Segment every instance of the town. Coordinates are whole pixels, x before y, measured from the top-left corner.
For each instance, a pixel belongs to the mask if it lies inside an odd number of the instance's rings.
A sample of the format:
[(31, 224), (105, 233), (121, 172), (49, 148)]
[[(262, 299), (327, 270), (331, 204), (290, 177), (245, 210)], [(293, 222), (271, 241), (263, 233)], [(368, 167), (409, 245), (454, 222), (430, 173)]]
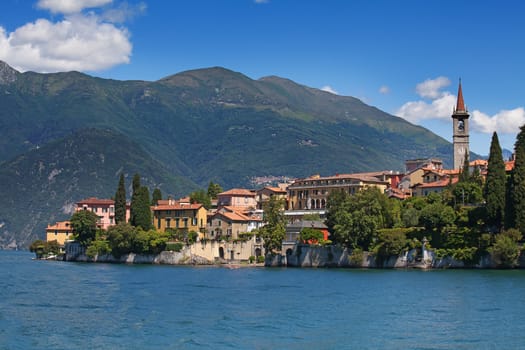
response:
[[(232, 264), (264, 262), (268, 253), (276, 254), (289, 263), (291, 255), (296, 255), (298, 244), (324, 246), (336, 243), (353, 249), (354, 259), (361, 260), (363, 256), (355, 253), (375, 247), (376, 260), (383, 248), (383, 258), (404, 252), (407, 260), (410, 247), (425, 258), (424, 245), (429, 242), (442, 255), (453, 255), (456, 260), (478, 261), (483, 252), (490, 252), (504, 226), (502, 216), (486, 220), (478, 226), (471, 224), (477, 208), (492, 206), (492, 201), (486, 197), (492, 159), (469, 160), (469, 114), (465, 106), (460, 80), (456, 105), (452, 114), (453, 138), (453, 169), (445, 169), (440, 159), (428, 158), (405, 160), (405, 172), (383, 171), (322, 176), (317, 175), (275, 184), (256, 189), (235, 188), (225, 191), (218, 185), (211, 182), (207, 192), (201, 190), (181, 199), (168, 198), (163, 200), (159, 190), (154, 190), (152, 200), (146, 190), (144, 219), (138, 219), (137, 209), (133, 209), (140, 192), (140, 176), (134, 177), (132, 201), (125, 204), (125, 217), (118, 218), (117, 194), (114, 199), (85, 198), (76, 202), (74, 215), (85, 212), (92, 213), (104, 244), (89, 246), (96, 238), (82, 242), (72, 220), (48, 224), (46, 231), (46, 243), (55, 250), (43, 249), (43, 241), (34, 243), (31, 249), (43, 257), (65, 252), (70, 259), (86, 254), (92, 258), (109, 253), (119, 256), (129, 253), (160, 253), (158, 249), (134, 251), (132, 245), (120, 250), (105, 243), (105, 239), (112, 236), (112, 227), (127, 223), (164, 235), (160, 250), (179, 251), (185, 247), (201, 261)], [(360, 234), (373, 227), (370, 236), (359, 240), (351, 229), (342, 227), (347, 224), (333, 215), (339, 210), (337, 196), (341, 194), (353, 197), (371, 190), (375, 191), (392, 203), (387, 214), (378, 212), (370, 215), (391, 215), (390, 222), (361, 224), (354, 219), (354, 228)], [(446, 212), (445, 205), (455, 208), (450, 219), (424, 217), (425, 206), (434, 216)], [(509, 178), (514, 169), (515, 161), (514, 157), (502, 163), (505, 178)], [(399, 247), (395, 249), (385, 249), (388, 239), (395, 241)], [(446, 241), (461, 234), (461, 244)], [(394, 239), (388, 238), (388, 229), (396, 231)], [(370, 213), (361, 210), (361, 219)], [(514, 244), (522, 239), (514, 234)], [(504, 196), (507, 191), (503, 188), (498, 190)], [(517, 265), (517, 255), (510, 265)], [(416, 215), (410, 222), (409, 213)], [(339, 198), (339, 205), (347, 200)], [(501, 266), (509, 263), (504, 258)]]

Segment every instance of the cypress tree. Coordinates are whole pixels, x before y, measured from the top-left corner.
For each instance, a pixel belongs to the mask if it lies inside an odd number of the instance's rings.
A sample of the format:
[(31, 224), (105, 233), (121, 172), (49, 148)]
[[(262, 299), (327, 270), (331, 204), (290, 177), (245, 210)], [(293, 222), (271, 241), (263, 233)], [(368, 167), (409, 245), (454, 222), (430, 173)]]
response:
[(492, 138), (488, 163), (486, 181), (484, 189), (484, 198), (486, 202), (487, 218), (487, 223), (495, 228), (499, 231), (502, 227), (505, 213), (505, 191), (506, 179), (505, 166), (498, 137), (496, 132), (494, 132)]
[(162, 199), (162, 194), (159, 188), (155, 188), (152, 194), (152, 198), (151, 205), (153, 206), (157, 205), (158, 201)]
[(150, 197), (148, 188), (144, 186), (139, 188), (135, 205), (135, 222), (133, 226), (140, 227), (144, 230), (149, 230), (151, 227), (151, 218)]
[(115, 220), (116, 224), (122, 223), (126, 223), (126, 193), (125, 188), (124, 175), (121, 173), (117, 190), (115, 196)]
[(468, 182), (470, 181), (470, 177), (469, 168), (470, 167), (469, 160), (469, 155), (470, 154), (466, 153), (465, 154), (463, 165), (461, 171), (459, 175), (459, 182)]
[(517, 229), (522, 233), (525, 233), (525, 124), (520, 129), (515, 146), (515, 163), (510, 183), (510, 191), (509, 189), (511, 209), (509, 207), (510, 215), (512, 215), (513, 227)]
[(137, 204), (139, 191), (141, 187), (140, 179), (140, 175), (139, 174), (135, 174), (132, 181), (132, 194), (130, 210), (130, 221), (131, 225), (136, 226), (137, 226), (136, 222), (137, 210)]

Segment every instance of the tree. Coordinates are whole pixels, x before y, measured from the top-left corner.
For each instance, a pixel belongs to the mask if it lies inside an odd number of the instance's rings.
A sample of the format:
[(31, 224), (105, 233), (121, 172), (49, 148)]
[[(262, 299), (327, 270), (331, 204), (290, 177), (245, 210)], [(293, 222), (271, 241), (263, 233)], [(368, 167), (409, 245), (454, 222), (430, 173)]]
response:
[(259, 232), (264, 241), (264, 246), (267, 253), (281, 250), (282, 244), (285, 234), (286, 221), (283, 210), (285, 200), (272, 196), (269, 200), (264, 203), (264, 220), (265, 225), (259, 229)]
[(493, 262), (499, 267), (510, 268), (514, 267), (518, 265), (518, 260), (520, 253), (520, 248), (517, 243), (522, 237), (521, 233), (517, 230), (507, 230), (496, 236), (496, 239), (493, 245), (487, 250), (490, 252)]
[(470, 181), (470, 177), (469, 166), (470, 168), (469, 160), (469, 156), (468, 152), (465, 152), (465, 155), (462, 168), (460, 173), (459, 176), (459, 182), (466, 182)]
[(86, 247), (96, 238), (98, 216), (91, 211), (87, 210), (80, 210), (73, 214), (70, 220), (71, 226), (76, 236), (76, 240), (82, 245)]
[(382, 261), (392, 256), (398, 255), (407, 248), (408, 242), (406, 236), (406, 229), (384, 229), (379, 231), (378, 238), (377, 242), (374, 248), (374, 252), (378, 258)]
[(150, 200), (149, 191), (147, 187), (143, 186), (139, 188), (135, 204), (135, 215), (133, 224), (135, 227), (139, 227), (145, 230), (149, 230), (152, 225), (152, 221), (150, 204)]
[(206, 209), (210, 209), (211, 207), (211, 199), (208, 194), (207, 192), (202, 189), (201, 190), (195, 191), (190, 194), (190, 200), (192, 204), (198, 203), (202, 204)]
[(115, 196), (115, 220), (116, 224), (122, 223), (126, 222), (126, 194), (124, 177), (123, 173), (121, 173), (117, 190)]
[(515, 164), (511, 175), (509, 192), (510, 198), (510, 207), (506, 211), (506, 215), (510, 215), (510, 222), (511, 226), (519, 230), (523, 233), (525, 233), (525, 124), (520, 129), (515, 146)]
[(132, 181), (132, 193), (130, 209), (130, 221), (133, 226), (136, 226), (137, 206), (138, 202), (139, 190), (141, 187), (140, 176), (139, 174), (135, 174)]
[(302, 243), (309, 244), (318, 244), (322, 242), (324, 238), (323, 232), (317, 229), (310, 227), (306, 227), (301, 230), (299, 239), (300, 239)]
[(387, 197), (377, 188), (373, 187), (369, 187), (352, 196), (346, 193), (337, 191), (329, 195), (327, 206), (328, 210), (327, 219), (327, 224), (332, 234), (331, 239), (335, 242), (353, 248), (359, 247), (366, 250), (376, 237), (378, 228), (379, 229), (395, 225), (399, 220), (399, 213), (393, 215), (392, 206)]
[(506, 179), (505, 164), (503, 159), (502, 152), (496, 131), (494, 132), (492, 138), (487, 170), (486, 180), (483, 193), (486, 204), (486, 214), (487, 212), (486, 222), (498, 231), (502, 228), (504, 220), (505, 208)]
[(153, 206), (157, 205), (159, 200), (162, 200), (162, 194), (160, 189), (159, 188), (155, 188), (152, 194), (152, 198), (151, 205)]
[(224, 192), (223, 191), (222, 187), (219, 184), (213, 183), (211, 180), (208, 186), (207, 193), (208, 197), (212, 199), (216, 199), (218, 194), (222, 192)]
[(112, 255), (119, 259), (123, 255), (132, 252), (133, 247), (136, 236), (136, 228), (127, 223), (122, 223), (108, 228), (107, 237), (108, 242), (111, 249)]
[(457, 205), (473, 204), (477, 204), (481, 202), (483, 198), (482, 195), (482, 189), (477, 183), (470, 181), (465, 182), (459, 182), (453, 186), (452, 192), (454, 203)]

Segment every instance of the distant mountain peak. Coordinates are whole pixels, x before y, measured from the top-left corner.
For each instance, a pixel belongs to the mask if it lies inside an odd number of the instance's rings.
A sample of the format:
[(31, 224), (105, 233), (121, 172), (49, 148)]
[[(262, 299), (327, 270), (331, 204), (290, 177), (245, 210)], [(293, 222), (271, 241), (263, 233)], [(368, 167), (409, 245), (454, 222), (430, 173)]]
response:
[(6, 85), (15, 82), (17, 78), (17, 74), (19, 74), (20, 73), (11, 67), (6, 63), (0, 60), (0, 85)]

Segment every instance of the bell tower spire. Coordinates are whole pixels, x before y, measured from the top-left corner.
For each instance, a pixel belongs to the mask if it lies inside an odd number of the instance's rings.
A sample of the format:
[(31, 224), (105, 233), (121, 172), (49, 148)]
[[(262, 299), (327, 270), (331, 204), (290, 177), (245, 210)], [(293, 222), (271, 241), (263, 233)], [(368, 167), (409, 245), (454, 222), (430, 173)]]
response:
[(457, 102), (455, 112), (467, 112), (464, 101), (463, 97), (461, 81), (461, 77), (459, 80), (459, 85), (457, 97)]
[(457, 102), (452, 115), (453, 123), (453, 146), (454, 152), (453, 156), (454, 162), (454, 169), (459, 169), (463, 166), (465, 157), (468, 157), (469, 153), (469, 114), (465, 105), (463, 96), (461, 80), (460, 78), (457, 97)]

